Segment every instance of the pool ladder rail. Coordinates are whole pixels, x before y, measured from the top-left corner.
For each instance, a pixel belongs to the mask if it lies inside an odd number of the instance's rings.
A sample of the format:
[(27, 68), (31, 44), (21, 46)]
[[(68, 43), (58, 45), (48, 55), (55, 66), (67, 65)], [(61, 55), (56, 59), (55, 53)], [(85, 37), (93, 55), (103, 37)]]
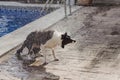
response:
[[(71, 16), (71, 0), (68, 0), (68, 6), (67, 4), (67, 0), (61, 0), (57, 0), (57, 4), (60, 4), (60, 1), (64, 4), (64, 9), (65, 17), (67, 17), (67, 5), (69, 8), (69, 12)], [(54, 0), (47, 0), (44, 7), (42, 8), (40, 16), (41, 15), (43, 15), (44, 11), (49, 11), (50, 8), (52, 3), (53, 3)]]
[(51, 0), (47, 0), (44, 7), (43, 7), (41, 11), (41, 15), (42, 15), (44, 11), (48, 11), (50, 7), (50, 6), (53, 2), (54, 0), (49, 1)]

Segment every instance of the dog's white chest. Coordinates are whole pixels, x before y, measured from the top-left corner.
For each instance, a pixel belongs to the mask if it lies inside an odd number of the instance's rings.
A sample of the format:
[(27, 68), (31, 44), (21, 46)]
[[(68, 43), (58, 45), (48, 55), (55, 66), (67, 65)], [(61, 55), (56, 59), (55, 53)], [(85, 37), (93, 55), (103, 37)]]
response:
[(54, 32), (53, 37), (44, 44), (44, 47), (47, 48), (52, 48), (56, 47), (56, 46), (61, 44), (62, 40), (61, 39), (61, 34), (56, 32)]

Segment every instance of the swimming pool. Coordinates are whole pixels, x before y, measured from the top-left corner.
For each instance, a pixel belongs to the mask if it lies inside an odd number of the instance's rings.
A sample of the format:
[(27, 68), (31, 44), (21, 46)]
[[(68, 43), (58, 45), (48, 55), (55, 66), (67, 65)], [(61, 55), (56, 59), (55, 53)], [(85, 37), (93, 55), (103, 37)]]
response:
[(55, 8), (50, 8), (50, 10), (46, 12), (47, 11), (45, 11), (41, 13), (42, 7), (19, 7), (5, 6), (0, 6), (0, 37), (13, 31), (31, 22), (49, 13), (51, 13), (49, 12), (55, 10)]

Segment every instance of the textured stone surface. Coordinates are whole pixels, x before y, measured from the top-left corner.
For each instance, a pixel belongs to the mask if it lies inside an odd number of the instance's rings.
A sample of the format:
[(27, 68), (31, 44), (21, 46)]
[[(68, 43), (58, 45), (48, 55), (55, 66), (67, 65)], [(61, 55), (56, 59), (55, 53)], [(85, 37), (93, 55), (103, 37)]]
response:
[[(27, 67), (22, 64), (22, 61), (18, 61), (14, 55), (14, 54), (16, 50), (10, 52), (6, 61), (1, 62), (0, 67), (0, 72), (4, 77), (4, 71), (7, 71), (8, 75), (19, 79), (23, 78), (23, 80), (59, 80), (60, 77), (60, 80), (120, 80), (120, 37), (119, 33), (120, 29), (120, 13), (120, 7), (118, 6), (111, 6), (107, 7), (83, 7), (74, 13), (66, 19), (64, 19), (47, 29), (54, 29), (63, 32), (68, 32), (72, 37), (72, 38), (76, 39), (77, 43), (66, 46), (64, 50), (59, 47), (58, 46), (55, 50), (56, 56), (59, 60), (58, 62), (53, 61), (53, 58), (50, 50), (47, 50), (47, 60), (49, 64), (43, 67)], [(117, 32), (117, 34), (113, 35), (110, 34), (114, 32)], [(43, 62), (43, 58), (40, 59), (41, 63)], [(3, 59), (1, 58), (0, 62)], [(2, 77), (1, 74), (0, 77)], [(8, 79), (3, 79), (6, 80)]]

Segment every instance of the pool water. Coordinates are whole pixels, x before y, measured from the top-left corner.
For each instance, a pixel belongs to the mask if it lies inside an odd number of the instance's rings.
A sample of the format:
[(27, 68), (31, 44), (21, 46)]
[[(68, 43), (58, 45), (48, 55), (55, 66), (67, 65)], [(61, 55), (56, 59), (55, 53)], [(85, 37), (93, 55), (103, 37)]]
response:
[(31, 22), (35, 20), (36, 19), (40, 18), (42, 16), (46, 15), (48, 13), (50, 12), (42, 12), (42, 15), (41, 12), (42, 8), (37, 8), (33, 7), (35, 8), (31, 8), (17, 7), (6, 7), (2, 6), (4, 7), (0, 7), (0, 37), (13, 31)]

